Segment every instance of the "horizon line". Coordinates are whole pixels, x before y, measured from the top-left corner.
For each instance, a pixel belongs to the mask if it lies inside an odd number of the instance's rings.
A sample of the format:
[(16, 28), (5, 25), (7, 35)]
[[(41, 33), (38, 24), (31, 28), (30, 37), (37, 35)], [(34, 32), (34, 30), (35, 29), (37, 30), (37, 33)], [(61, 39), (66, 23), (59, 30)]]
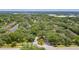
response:
[(0, 11), (79, 11), (79, 9), (0, 9)]

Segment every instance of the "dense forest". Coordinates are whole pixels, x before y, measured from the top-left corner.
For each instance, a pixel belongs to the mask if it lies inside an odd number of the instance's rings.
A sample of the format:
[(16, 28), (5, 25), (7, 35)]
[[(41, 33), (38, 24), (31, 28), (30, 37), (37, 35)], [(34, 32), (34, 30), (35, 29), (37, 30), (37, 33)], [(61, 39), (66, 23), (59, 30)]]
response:
[[(45, 36), (45, 38), (49, 41), (51, 46), (58, 47), (56, 46), (62, 45), (68, 47), (72, 45), (74, 45), (79, 46), (79, 17), (58, 17), (50, 16), (47, 14), (0, 14), (0, 47), (16, 47), (25, 46), (24, 44), (29, 42), (33, 42), (36, 36)], [(30, 49), (36, 49), (34, 48), (39, 49), (35, 47)], [(26, 46), (28, 46), (27, 44)]]

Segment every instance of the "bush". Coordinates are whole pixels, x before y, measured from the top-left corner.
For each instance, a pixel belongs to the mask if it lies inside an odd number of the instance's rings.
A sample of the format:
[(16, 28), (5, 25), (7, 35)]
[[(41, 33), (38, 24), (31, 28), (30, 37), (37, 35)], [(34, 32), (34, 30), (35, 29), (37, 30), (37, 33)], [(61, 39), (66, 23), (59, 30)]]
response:
[(41, 45), (45, 44), (44, 43), (44, 40), (42, 38), (38, 40), (38, 44)]
[(64, 45), (68, 47), (72, 44), (72, 40), (68, 38), (63, 40), (65, 40), (65, 41)]
[(5, 43), (5, 42), (0, 39), (0, 47), (2, 47)]
[(0, 29), (0, 33), (5, 33), (7, 31), (1, 28)]
[(16, 41), (11, 43), (11, 47), (15, 47), (17, 42)]
[(51, 45), (55, 46), (60, 45), (62, 45), (64, 42), (63, 38), (60, 36), (59, 35), (59, 34), (51, 32), (52, 33), (48, 33), (47, 36), (48, 39)]
[(43, 48), (39, 48), (35, 46), (31, 43), (27, 43), (23, 44), (23, 45), (21, 49), (22, 50), (46, 50)]
[(79, 36), (75, 36), (74, 39), (73, 39), (75, 44), (79, 46)]
[(10, 36), (7, 34), (3, 34), (5, 35), (1, 35), (0, 38), (1, 40), (5, 42), (5, 44), (10, 44), (12, 42)]

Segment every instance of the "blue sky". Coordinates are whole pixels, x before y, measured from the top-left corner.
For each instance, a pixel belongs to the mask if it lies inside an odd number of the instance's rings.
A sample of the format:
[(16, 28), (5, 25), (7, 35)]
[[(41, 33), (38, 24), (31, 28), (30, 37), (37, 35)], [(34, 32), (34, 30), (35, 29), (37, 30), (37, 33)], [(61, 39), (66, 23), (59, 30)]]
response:
[(79, 11), (79, 9), (0, 9), (0, 11)]

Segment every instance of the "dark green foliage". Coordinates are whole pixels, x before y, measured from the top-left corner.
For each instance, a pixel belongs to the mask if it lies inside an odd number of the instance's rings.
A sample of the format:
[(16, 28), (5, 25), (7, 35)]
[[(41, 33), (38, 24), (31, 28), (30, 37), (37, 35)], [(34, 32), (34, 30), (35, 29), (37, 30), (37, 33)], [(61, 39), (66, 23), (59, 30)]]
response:
[(11, 47), (15, 47), (17, 42), (16, 41), (11, 43)]
[(74, 43), (79, 46), (79, 36), (75, 36), (73, 40)]
[(60, 45), (64, 45), (65, 41), (63, 37), (62, 37), (57, 33), (52, 32), (50, 33), (51, 32), (47, 33), (47, 37), (49, 41), (51, 44), (51, 45), (55, 46)]
[[(41, 36), (39, 35), (44, 36), (45, 36), (47, 40), (51, 43), (50, 44), (54, 46), (61, 45), (69, 46), (73, 44), (75, 45), (79, 45), (79, 36), (78, 38), (79, 34), (79, 17), (56, 17), (50, 16), (46, 14), (0, 14), (0, 46), (2, 46), (4, 44), (12, 44), (12, 48), (13, 47), (17, 44), (15, 43), (21, 43), (26, 41), (29, 42), (33, 42), (36, 36)], [(14, 32), (8, 32), (10, 31), (4, 28), (8, 26), (8, 24), (15, 22), (17, 23), (15, 24), (19, 24), (19, 25), (18, 29)]]
[(7, 31), (1, 28), (0, 29), (0, 33), (5, 33)]
[(21, 50), (46, 50), (43, 48), (39, 48), (30, 43), (24, 43), (22, 47), (21, 46)]
[(1, 47), (6, 43), (4, 41), (0, 39), (0, 47)]

